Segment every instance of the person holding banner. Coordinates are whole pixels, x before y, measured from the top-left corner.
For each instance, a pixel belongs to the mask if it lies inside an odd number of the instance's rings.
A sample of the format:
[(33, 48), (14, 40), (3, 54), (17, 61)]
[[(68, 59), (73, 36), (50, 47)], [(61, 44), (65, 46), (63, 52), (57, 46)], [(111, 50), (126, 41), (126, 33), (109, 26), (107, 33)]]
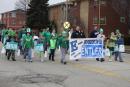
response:
[(92, 38), (97, 38), (97, 36), (99, 33), (100, 32), (96, 29), (98, 29), (97, 26), (94, 26), (94, 30), (91, 32), (89, 37)]
[(106, 46), (105, 48), (107, 49), (107, 47), (110, 51), (109, 62), (113, 61), (112, 60), (112, 56), (114, 53), (115, 43), (117, 39), (116, 34), (115, 36), (114, 32), (112, 32), (110, 38), (107, 39)]
[[(85, 38), (85, 34), (84, 34), (83, 30), (80, 29), (80, 26), (77, 26), (75, 32), (74, 30), (71, 36), (71, 38)], [(79, 59), (74, 60), (77, 61), (79, 61)]]
[[(17, 45), (16, 41), (14, 36), (9, 36), (9, 38), (6, 40), (5, 46), (6, 46), (6, 55), (7, 55), (7, 59), (10, 60), (10, 56), (12, 58), (12, 61), (16, 61), (16, 59), (15, 59), (15, 50), (17, 50), (17, 46), (16, 46), (16, 49), (14, 49), (15, 47), (12, 46), (15, 46), (15, 44)], [(14, 44), (14, 45), (11, 45), (11, 44)], [(8, 45), (8, 46), (7, 46)]]
[[(99, 35), (98, 33), (97, 38), (99, 38), (103, 39), (104, 42), (105, 40), (105, 35), (103, 33), (104, 31), (101, 27), (99, 30)], [(96, 58), (97, 61), (101, 61), (102, 62), (106, 60), (104, 58), (98, 59), (100, 58)]]
[(116, 38), (117, 36), (116, 47), (119, 49), (115, 51), (115, 60), (116, 62), (118, 57), (119, 57), (119, 61), (122, 62), (124, 62), (122, 58), (122, 57), (121, 53), (124, 52), (125, 52), (124, 44), (124, 40), (119, 30), (116, 30)]
[[(24, 38), (23, 42), (24, 48), (24, 56), (25, 62), (27, 60), (28, 62), (32, 62), (32, 48), (34, 47), (34, 43), (31, 35), (30, 36), (30, 32), (27, 32), (27, 34)], [(27, 57), (28, 57), (29, 58), (27, 58)]]

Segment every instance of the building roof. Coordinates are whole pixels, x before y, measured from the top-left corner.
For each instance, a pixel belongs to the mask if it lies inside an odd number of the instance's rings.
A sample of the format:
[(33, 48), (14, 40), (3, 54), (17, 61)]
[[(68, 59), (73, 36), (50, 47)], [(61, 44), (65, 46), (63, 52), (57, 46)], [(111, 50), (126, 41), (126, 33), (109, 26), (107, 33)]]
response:
[(1, 13), (2, 14), (14, 12), (21, 11), (25, 12), (26, 11), (19, 9), (15, 9), (17, 10), (13, 10)]

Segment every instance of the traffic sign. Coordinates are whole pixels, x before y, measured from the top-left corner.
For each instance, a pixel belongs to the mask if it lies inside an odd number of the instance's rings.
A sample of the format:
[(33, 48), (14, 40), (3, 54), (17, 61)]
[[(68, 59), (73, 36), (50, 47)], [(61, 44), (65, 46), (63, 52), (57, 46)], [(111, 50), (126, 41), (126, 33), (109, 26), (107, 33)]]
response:
[(63, 25), (65, 29), (71, 28), (70, 27), (70, 23), (68, 22), (64, 22), (64, 25)]

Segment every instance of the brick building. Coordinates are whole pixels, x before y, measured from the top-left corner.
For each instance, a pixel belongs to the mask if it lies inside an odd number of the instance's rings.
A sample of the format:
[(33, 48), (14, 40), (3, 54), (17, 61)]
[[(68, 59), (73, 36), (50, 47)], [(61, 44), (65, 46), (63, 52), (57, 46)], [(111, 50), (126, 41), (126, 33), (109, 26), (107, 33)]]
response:
[(18, 9), (16, 10), (10, 11), (0, 14), (2, 15), (1, 20), (3, 24), (5, 24), (7, 28), (12, 28), (12, 29), (16, 30), (24, 26), (25, 24), (25, 20), (26, 16), (25, 11)]
[[(81, 26), (82, 29), (84, 29), (86, 35), (88, 36), (91, 31), (92, 31), (94, 26), (96, 26), (100, 27), (104, 29), (105, 35), (107, 35), (107, 37), (110, 33), (111, 32), (118, 28), (124, 35), (128, 35), (128, 23), (127, 17), (123, 16), (124, 15), (119, 15), (112, 6), (110, 1), (108, 0), (100, 0), (100, 3), (99, 0), (70, 0), (70, 2), (68, 4), (69, 8), (68, 9), (68, 20), (71, 24), (73, 28), (74, 27), (77, 25)], [(49, 14), (50, 16), (50, 20), (54, 20), (58, 27), (58, 30), (61, 31), (61, 27), (63, 26), (63, 22), (65, 21), (65, 9), (66, 7), (65, 2), (63, 3), (61, 3), (50, 6)]]

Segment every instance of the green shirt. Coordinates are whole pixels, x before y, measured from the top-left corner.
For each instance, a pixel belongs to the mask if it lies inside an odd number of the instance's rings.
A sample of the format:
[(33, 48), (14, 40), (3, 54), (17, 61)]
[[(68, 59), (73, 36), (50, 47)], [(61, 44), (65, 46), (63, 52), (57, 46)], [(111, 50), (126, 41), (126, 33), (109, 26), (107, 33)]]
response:
[(49, 43), (51, 37), (51, 33), (49, 32), (44, 32), (44, 38), (45, 36), (44, 40), (45, 38), (45, 42)]
[(34, 42), (33, 41), (32, 36), (25, 36), (24, 41), (24, 48), (32, 48), (34, 46)]
[(55, 39), (50, 39), (50, 49), (55, 49), (56, 48), (56, 44), (57, 40)]

